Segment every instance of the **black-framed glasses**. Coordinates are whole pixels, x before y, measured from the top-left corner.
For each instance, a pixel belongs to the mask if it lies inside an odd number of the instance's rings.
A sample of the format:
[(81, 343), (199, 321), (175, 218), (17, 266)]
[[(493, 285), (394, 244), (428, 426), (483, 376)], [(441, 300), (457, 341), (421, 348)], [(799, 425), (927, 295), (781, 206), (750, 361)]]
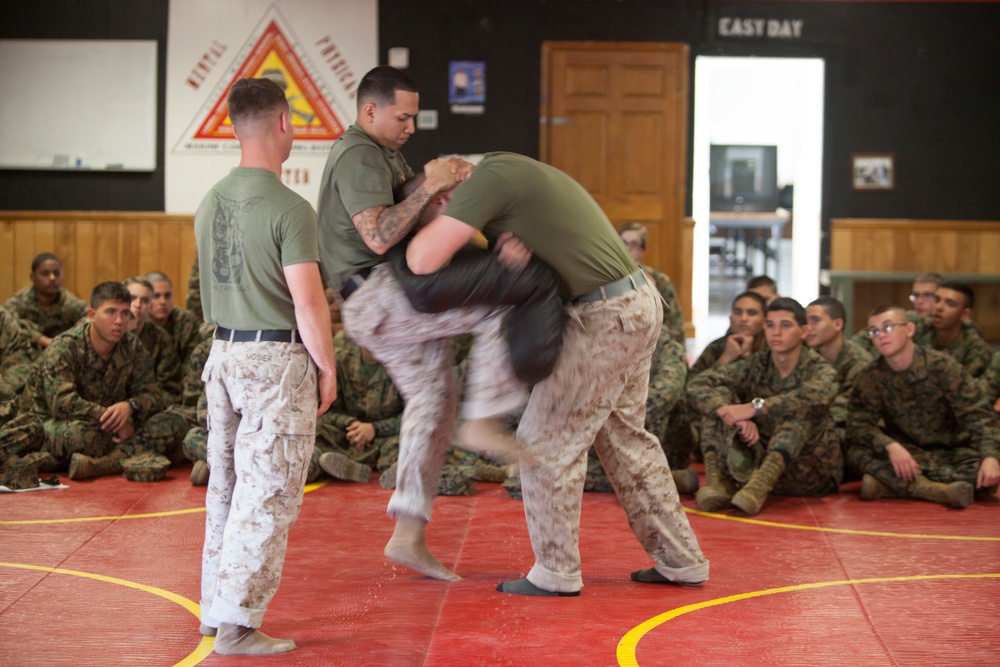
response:
[(891, 322), (883, 325), (883, 328), (875, 327), (870, 327), (867, 329), (867, 333), (870, 338), (875, 338), (885, 333), (887, 334), (892, 332), (898, 327), (905, 326), (906, 323), (902, 322)]
[(644, 248), (643, 242), (638, 241), (624, 241), (625, 247), (632, 249), (640, 249)]
[(914, 292), (909, 295), (909, 299), (911, 302), (915, 302), (920, 299), (933, 299), (937, 296), (935, 292)]

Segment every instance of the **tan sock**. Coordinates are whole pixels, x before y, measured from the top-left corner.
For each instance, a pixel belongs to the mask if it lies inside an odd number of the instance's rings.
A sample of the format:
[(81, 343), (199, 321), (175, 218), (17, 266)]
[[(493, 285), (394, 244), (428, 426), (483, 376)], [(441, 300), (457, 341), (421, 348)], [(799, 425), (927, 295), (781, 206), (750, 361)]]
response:
[(253, 628), (225, 623), (220, 623), (218, 627), (214, 647), (216, 653), (222, 655), (262, 655), (283, 653), (291, 651), (297, 648), (295, 642), (291, 640), (275, 639)]

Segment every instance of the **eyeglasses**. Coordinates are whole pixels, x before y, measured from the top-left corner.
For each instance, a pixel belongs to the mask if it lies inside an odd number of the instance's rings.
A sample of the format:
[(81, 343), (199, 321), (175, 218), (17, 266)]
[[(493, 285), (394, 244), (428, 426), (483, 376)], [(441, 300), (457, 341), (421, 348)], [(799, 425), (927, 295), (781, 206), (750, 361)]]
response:
[(909, 295), (910, 302), (915, 302), (920, 299), (933, 299), (937, 296), (935, 292), (914, 292)]
[(642, 243), (638, 241), (623, 241), (627, 248), (634, 249), (640, 249), (644, 247)]
[(892, 333), (897, 327), (905, 326), (906, 323), (900, 322), (891, 322), (883, 325), (883, 328), (875, 327), (870, 327), (866, 330), (870, 338), (875, 338), (884, 334)]

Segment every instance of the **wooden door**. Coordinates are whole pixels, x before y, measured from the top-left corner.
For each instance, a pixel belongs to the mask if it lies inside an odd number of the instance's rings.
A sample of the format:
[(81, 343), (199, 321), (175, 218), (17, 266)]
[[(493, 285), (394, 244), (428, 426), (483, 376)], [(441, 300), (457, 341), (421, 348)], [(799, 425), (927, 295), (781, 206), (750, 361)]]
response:
[(689, 335), (694, 335), (691, 326), (691, 233), (685, 233), (684, 207), (687, 151), (689, 50), (686, 44), (644, 43), (544, 42), (543, 48), (540, 140), (540, 159), (569, 173), (593, 195), (616, 227), (627, 220), (643, 223), (650, 233), (645, 262), (669, 275), (678, 291)]

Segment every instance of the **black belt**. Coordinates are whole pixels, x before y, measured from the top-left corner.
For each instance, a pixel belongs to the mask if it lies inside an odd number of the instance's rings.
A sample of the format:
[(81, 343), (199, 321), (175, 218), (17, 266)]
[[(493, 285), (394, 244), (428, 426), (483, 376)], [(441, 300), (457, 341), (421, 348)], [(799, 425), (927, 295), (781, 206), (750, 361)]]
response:
[(251, 330), (245, 331), (237, 330), (233, 330), (217, 325), (214, 335), (215, 340), (225, 340), (232, 343), (243, 342), (277, 342), (292, 343), (302, 341), (296, 330)]
[(639, 288), (646, 283), (645, 273), (640, 269), (635, 272), (618, 280), (606, 284), (598, 288), (592, 292), (575, 298), (574, 303), (599, 301), (622, 295)]
[(371, 267), (367, 267), (362, 269), (357, 273), (350, 277), (338, 290), (342, 300), (346, 301), (363, 283), (366, 278), (370, 275)]

